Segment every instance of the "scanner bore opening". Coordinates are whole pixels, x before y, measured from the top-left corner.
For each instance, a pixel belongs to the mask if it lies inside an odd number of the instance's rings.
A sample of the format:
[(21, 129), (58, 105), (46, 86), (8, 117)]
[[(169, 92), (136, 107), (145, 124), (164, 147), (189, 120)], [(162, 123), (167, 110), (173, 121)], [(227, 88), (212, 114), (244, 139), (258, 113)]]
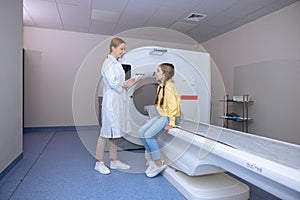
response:
[(148, 115), (147, 111), (144, 110), (144, 106), (149, 105), (153, 105), (156, 97), (156, 94), (158, 83), (156, 83), (152, 82), (141, 86), (136, 89), (133, 94), (133, 97), (132, 95), (134, 105), (139, 112), (144, 115), (148, 116)]

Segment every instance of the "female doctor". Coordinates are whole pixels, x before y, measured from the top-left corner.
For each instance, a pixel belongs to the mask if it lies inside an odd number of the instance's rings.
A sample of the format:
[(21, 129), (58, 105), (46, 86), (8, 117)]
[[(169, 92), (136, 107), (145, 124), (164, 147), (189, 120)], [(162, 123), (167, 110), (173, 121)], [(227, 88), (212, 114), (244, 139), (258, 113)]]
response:
[[(124, 163), (117, 159), (117, 138), (119, 138), (130, 132), (131, 130), (130, 124), (128, 116), (128, 99), (126, 93), (126, 89), (136, 82), (135, 81), (134, 77), (125, 82), (125, 73), (120, 62), (117, 60), (125, 54), (125, 48), (126, 42), (119, 38), (113, 38), (110, 43), (110, 49), (109, 54), (105, 60), (102, 66), (101, 74), (103, 79), (104, 85), (103, 91), (102, 114), (102, 126), (98, 140), (97, 144), (96, 155), (97, 160), (95, 166), (95, 170), (102, 174), (109, 174), (111, 169), (124, 169), (122, 170), (130, 169), (130, 166)], [(108, 138), (110, 144), (109, 151), (110, 165), (110, 169), (106, 167), (103, 161), (104, 151), (105, 145)]]

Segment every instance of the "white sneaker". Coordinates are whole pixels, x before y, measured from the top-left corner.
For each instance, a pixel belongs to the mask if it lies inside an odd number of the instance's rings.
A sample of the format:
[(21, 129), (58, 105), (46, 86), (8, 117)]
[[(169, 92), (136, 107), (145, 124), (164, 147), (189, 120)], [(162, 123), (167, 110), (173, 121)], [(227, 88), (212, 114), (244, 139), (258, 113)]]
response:
[(163, 162), (163, 165), (159, 166), (155, 164), (154, 165), (150, 170), (146, 173), (147, 177), (154, 177), (158, 175), (160, 173), (167, 168), (167, 164), (166, 166)]
[(146, 163), (147, 167), (148, 166), (146, 170), (145, 171), (146, 175), (155, 165), (155, 162), (152, 160), (148, 160)]
[(110, 164), (110, 168), (113, 169), (117, 169), (126, 170), (130, 169), (130, 165), (128, 165), (124, 163), (119, 160), (114, 160), (116, 161), (111, 161)]
[(146, 166), (153, 165), (155, 162), (152, 160), (150, 159), (146, 161)]
[(103, 161), (99, 162), (96, 162), (95, 166), (95, 170), (102, 174), (110, 174), (110, 170), (106, 167)]

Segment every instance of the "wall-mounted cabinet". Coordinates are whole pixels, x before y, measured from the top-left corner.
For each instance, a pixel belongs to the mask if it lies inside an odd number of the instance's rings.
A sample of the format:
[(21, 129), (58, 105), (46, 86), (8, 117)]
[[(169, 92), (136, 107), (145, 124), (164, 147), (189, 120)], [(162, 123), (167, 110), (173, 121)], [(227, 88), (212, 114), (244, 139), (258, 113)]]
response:
[[(242, 124), (242, 131), (244, 132), (248, 132), (248, 122), (253, 119), (249, 117), (249, 104), (253, 102), (251, 99), (250, 95), (246, 94), (245, 94), (241, 96), (234, 96), (231, 98), (229, 98), (229, 95), (224, 95), (224, 99), (221, 100), (222, 103), (223, 101), (223, 115), (219, 117), (222, 118), (224, 122), (224, 127), (228, 128), (228, 123), (229, 121), (233, 121), (238, 122)], [(240, 104), (241, 108), (241, 110), (238, 114), (234, 112), (231, 112), (229, 111), (231, 106), (229, 106), (230, 103), (235, 104)]]

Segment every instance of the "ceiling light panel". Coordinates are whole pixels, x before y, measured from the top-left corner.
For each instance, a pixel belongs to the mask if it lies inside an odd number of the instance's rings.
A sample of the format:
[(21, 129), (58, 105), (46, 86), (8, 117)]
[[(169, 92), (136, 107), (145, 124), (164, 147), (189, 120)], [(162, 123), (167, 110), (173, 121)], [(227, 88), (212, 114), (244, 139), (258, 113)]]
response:
[(146, 22), (151, 18), (160, 7), (161, 5), (160, 1), (156, 1), (142, 0), (130, 0), (127, 5), (126, 8), (122, 14), (122, 16), (115, 29), (115, 30), (114, 34), (118, 33), (122, 31), (128, 30), (132, 28), (143, 27)]
[(115, 23), (108, 22), (95, 20), (91, 20), (89, 28), (89, 33), (92, 33), (106, 35), (113, 35), (113, 31), (114, 29)]
[(165, 5), (166, 5), (171, 8), (174, 7), (180, 8), (181, 10), (185, 10), (185, 11), (189, 10), (193, 8), (197, 5), (199, 5), (199, 2), (202, 2), (198, 0), (183, 0), (179, 1), (169, 0), (164, 0), (163, 3)]
[(193, 7), (190, 11), (190, 12), (194, 12), (204, 14), (209, 16), (213, 14), (217, 14), (228, 8), (232, 6), (240, 0), (202, 0), (204, 1), (199, 1), (199, 4)]
[(126, 15), (126, 17), (122, 17), (120, 20), (120, 21), (116, 27), (113, 34), (115, 34), (128, 30), (135, 28), (142, 27), (145, 23), (147, 19), (147, 17), (143, 16), (137, 17), (139, 16), (131, 15)]
[(74, 5), (72, 6), (76, 5), (79, 6), (77, 5), (81, 5), (85, 3), (86, 3), (90, 4), (91, 0), (84, 0), (86, 1), (78, 0), (56, 0), (57, 3), (69, 5)]
[(150, 17), (161, 7), (161, 3), (153, 1), (145, 0), (130, 0), (126, 7), (124, 11), (124, 15), (136, 15), (137, 17), (141, 16)]
[(118, 19), (120, 15), (120, 14), (121, 13), (117, 12), (102, 10), (92, 9), (91, 19), (100, 21), (109, 22), (116, 22)]
[(122, 12), (127, 4), (128, 2), (128, 0), (93, 0), (92, 3), (92, 8), (95, 9), (111, 11), (116, 12)]
[[(185, 13), (182, 9), (175, 7), (161, 6), (149, 19), (145, 25), (150, 26), (155, 26), (168, 28), (171, 25), (176, 21), (181, 18), (181, 16)], [(170, 12), (170, 9), (172, 9), (172, 12)]]
[(60, 13), (64, 26), (73, 26), (84, 27), (88, 27), (90, 15), (90, 4), (87, 2), (79, 4), (72, 4), (58, 3), (58, 6)]

